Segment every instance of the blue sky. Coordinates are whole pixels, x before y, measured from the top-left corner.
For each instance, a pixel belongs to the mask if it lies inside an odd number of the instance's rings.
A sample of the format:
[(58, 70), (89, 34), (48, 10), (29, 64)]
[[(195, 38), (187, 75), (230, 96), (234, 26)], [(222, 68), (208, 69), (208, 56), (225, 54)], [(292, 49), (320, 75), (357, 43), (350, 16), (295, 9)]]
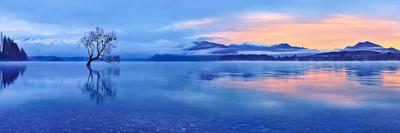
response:
[[(197, 0), (106, 0), (34, 0), (13, 0), (11, 1), (2, 1), (0, 5), (0, 30), (15, 39), (32, 55), (80, 56), (85, 54), (84, 50), (76, 45), (76, 41), (84, 34), (98, 26), (102, 27), (108, 30), (115, 30), (118, 34), (118, 46), (113, 53), (126, 56), (147, 55), (171, 50), (180, 44), (185, 45), (200, 38), (205, 38), (223, 43), (233, 43), (250, 42), (266, 44), (287, 43), (318, 49), (327, 49), (338, 48), (359, 41), (371, 40), (389, 47), (397, 47), (395, 38), (400, 37), (400, 29), (389, 28), (399, 23), (400, 1), (394, 0), (250, 0)], [(364, 27), (354, 28), (346, 25), (364, 25)], [(298, 36), (303, 32), (302, 27), (309, 36)], [(333, 33), (344, 33), (348, 38), (335, 34), (328, 34)], [(318, 39), (308, 37), (320, 33)], [(287, 30), (289, 26), (299, 29)], [(338, 32), (332, 29), (345, 29)]]

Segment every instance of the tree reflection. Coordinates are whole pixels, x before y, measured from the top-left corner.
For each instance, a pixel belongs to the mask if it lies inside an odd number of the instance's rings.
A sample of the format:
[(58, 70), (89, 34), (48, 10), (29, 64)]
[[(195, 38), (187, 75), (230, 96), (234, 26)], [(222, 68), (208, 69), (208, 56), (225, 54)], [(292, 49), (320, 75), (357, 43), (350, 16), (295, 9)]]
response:
[(10, 85), (14, 83), (14, 82), (18, 77), (23, 75), (26, 69), (26, 65), (20, 64), (6, 64), (8, 65), (3, 64), (1, 66), (0, 64), (1, 82), (0, 89), (4, 89), (8, 87)]
[(87, 81), (84, 86), (82, 90), (84, 94), (88, 95), (89, 97), (97, 103), (102, 103), (108, 98), (115, 98), (116, 94), (116, 89), (112, 87), (114, 87), (114, 83), (111, 79), (115, 76), (119, 76), (119, 72), (120, 73), (118, 68), (108, 68), (101, 71), (96, 70), (88, 66), (89, 74)]

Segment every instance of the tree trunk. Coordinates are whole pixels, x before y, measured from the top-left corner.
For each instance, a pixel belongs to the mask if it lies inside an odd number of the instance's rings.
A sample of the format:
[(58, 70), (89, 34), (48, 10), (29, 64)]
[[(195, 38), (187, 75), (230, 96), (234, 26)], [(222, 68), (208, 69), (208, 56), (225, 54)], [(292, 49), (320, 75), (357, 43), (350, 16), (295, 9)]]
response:
[(90, 67), (91, 63), (93, 60), (94, 59), (90, 59), (88, 60), (86, 65), (88, 66), (86, 67)]

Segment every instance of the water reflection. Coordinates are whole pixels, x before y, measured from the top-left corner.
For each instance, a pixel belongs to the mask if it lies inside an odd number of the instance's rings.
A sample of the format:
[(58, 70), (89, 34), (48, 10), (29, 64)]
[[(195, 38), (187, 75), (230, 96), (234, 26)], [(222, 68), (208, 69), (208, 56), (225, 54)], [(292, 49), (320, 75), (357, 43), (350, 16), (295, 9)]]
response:
[(302, 62), (303, 63), (275, 63), (265, 64), (265, 66), (257, 68), (244, 68), (240, 72), (240, 68), (228, 69), (219, 69), (209, 70), (200, 74), (198, 79), (205, 81), (213, 82), (224, 87), (263, 91), (272, 94), (298, 99), (305, 99), (328, 103), (353, 106), (358, 105), (364, 105), (384, 99), (400, 95), (400, 75), (399, 71), (400, 65), (393, 62), (388, 63), (384, 62), (362, 63), (359, 62), (355, 63), (350, 62), (342, 63), (318, 63), (310, 64)]
[(398, 71), (399, 69), (398, 65), (389, 65), (382, 63), (373, 63), (375, 64), (369, 63), (365, 63), (361, 64), (359, 63), (357, 64), (347, 65), (342, 68), (346, 71), (348, 79), (356, 81), (361, 84), (366, 85), (381, 85), (385, 84), (384, 77), (388, 73), (392, 73)]
[(262, 67), (256, 68), (241, 67), (220, 68), (216, 68), (212, 70), (202, 72), (199, 76), (199, 80), (207, 80), (211, 81), (220, 78), (228, 77), (233, 78), (239, 78), (245, 80), (249, 79), (264, 78), (295, 78), (299, 76), (307, 74), (309, 72), (322, 70), (326, 71), (341, 72), (345, 72), (347, 80), (353, 80), (361, 84), (366, 85), (381, 85), (385, 84), (383, 80), (385, 75), (392, 73), (396, 73), (400, 68), (400, 66), (395, 64), (393, 65), (389, 65), (385, 62), (361, 63), (360, 62), (354, 63), (349, 62), (343, 63), (324, 63), (310, 64), (312, 63), (284, 63), (268, 64)]
[(369, 131), (384, 132), (398, 131), (400, 119), (393, 119), (400, 117), (400, 62), (375, 62), (369, 63), (359, 62), (355, 63), (349, 62), (340, 63), (332, 62), (182, 62), (176, 63), (170, 62), (164, 63), (154, 62), (132, 62), (119, 64), (117, 68), (106, 68), (110, 65), (95, 64), (97, 69), (91, 70), (85, 68), (83, 63), (43, 63), (29, 63), (29, 68), (20, 79), (0, 94), (0, 116), (5, 116), (0, 121), (0, 132), (34, 132), (60, 130), (65, 131), (99, 132), (103, 131), (110, 132), (121, 130), (128, 132), (134, 132), (139, 129), (145, 132), (153, 132), (159, 130), (163, 132), (289, 132), (297, 131), (302, 132), (314, 131), (319, 132), (365, 132)]
[(221, 79), (218, 81), (228, 86), (265, 91), (270, 93), (274, 93), (280, 95), (284, 95), (293, 98), (308, 99), (338, 104), (349, 105), (355, 105), (364, 94), (365, 91), (368, 91), (367, 88), (361, 89), (359, 84), (348, 80), (347, 81), (344, 72), (338, 72), (321, 71), (317, 72), (313, 72), (307, 73), (296, 78), (281, 79), (273, 78), (253, 80), (243, 81), (244, 80)]
[(396, 91), (400, 92), (400, 72), (398, 71), (396, 72), (387, 72), (383, 74), (383, 81), (384, 81), (382, 86), (388, 87)]
[(8, 87), (10, 85), (14, 83), (14, 82), (18, 77), (23, 75), (26, 69), (26, 65), (24, 64), (0, 64), (1, 82), (1, 84), (0, 89), (4, 89)]
[(89, 74), (87, 80), (87, 81), (82, 89), (82, 92), (87, 95), (93, 100), (97, 103), (103, 103), (107, 98), (111, 98), (111, 99), (115, 98), (117, 91), (114, 87), (114, 83), (112, 78), (115, 76), (119, 76), (121, 71), (117, 68), (109, 68), (99, 71), (94, 69), (90, 67), (88, 67)]

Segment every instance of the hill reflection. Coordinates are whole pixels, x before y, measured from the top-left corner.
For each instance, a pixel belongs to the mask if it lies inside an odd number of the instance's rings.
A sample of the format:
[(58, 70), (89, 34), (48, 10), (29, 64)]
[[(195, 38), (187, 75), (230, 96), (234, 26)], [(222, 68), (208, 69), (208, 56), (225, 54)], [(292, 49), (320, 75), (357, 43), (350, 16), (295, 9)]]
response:
[(367, 63), (327, 63), (313, 64), (309, 66), (303, 62), (298, 64), (294, 63), (287, 63), (285, 67), (279, 66), (275, 66), (275, 64), (270, 64), (265, 66), (249, 68), (245, 67), (225, 67), (215, 68), (211, 70), (200, 73), (199, 78), (201, 80), (206, 80), (210, 81), (226, 77), (235, 78), (239, 78), (245, 80), (249, 80), (257, 78), (293, 78), (301, 76), (309, 73), (315, 71), (323, 71), (344, 72), (348, 80), (352, 80), (364, 85), (380, 85), (384, 84), (384, 76), (392, 73), (396, 73), (400, 68), (398, 65), (385, 65), (385, 62), (371, 64)]
[(210, 69), (200, 74), (198, 78), (204, 81), (212, 82), (225, 87), (232, 88), (255, 90), (282, 95), (293, 98), (313, 100), (343, 105), (358, 105), (369, 102), (369, 100), (376, 98), (383, 98), (389, 95), (396, 95), (400, 94), (400, 65), (388, 65), (384, 62), (362, 63), (353, 63), (349, 62), (343, 63), (320, 63), (310, 64), (302, 62), (303, 63), (279, 63), (277, 67), (273, 62), (261, 67), (257, 66), (241, 67), (232, 67), (228, 69)]

